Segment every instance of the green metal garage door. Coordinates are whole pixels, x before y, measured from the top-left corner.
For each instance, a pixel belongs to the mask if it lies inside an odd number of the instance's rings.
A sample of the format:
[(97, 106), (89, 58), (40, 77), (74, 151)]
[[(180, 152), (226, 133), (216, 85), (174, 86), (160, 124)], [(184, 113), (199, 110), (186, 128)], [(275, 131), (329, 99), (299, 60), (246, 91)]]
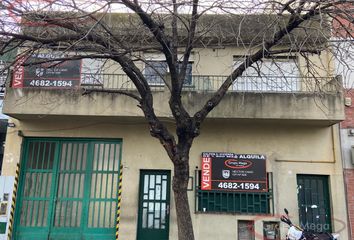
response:
[(16, 208), (15, 239), (37, 240), (46, 239), (56, 240), (63, 239), (114, 239), (115, 233), (115, 217), (117, 206), (117, 199), (121, 145), (120, 141), (56, 139), (35, 139), (29, 138), (25, 140), (21, 165), (21, 170), (18, 199)]

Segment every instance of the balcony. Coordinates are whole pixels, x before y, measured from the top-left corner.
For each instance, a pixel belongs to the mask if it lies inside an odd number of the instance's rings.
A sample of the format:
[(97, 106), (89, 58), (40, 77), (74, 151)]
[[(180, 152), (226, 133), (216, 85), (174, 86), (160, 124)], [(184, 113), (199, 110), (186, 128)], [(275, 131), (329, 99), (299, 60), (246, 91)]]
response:
[[(246, 76), (238, 79), (232, 86), (218, 107), (210, 113), (209, 118), (245, 120), (255, 119), (287, 122), (292, 121), (329, 125), (334, 124), (344, 119), (344, 109), (340, 78), (302, 78), (279, 76)], [(142, 111), (136, 107), (137, 102), (126, 96), (99, 92), (83, 95), (84, 89), (100, 89), (136, 91), (135, 87), (125, 74), (82, 74), (79, 86), (74, 87), (64, 86), (60, 88), (45, 87), (45, 80), (32, 80), (28, 85), (32, 86), (25, 88), (7, 88), (3, 111), (10, 116), (20, 119), (35, 118), (44, 115), (48, 117), (78, 116), (105, 117), (114, 118), (135, 117), (142, 118)], [(221, 85), (226, 76), (204, 75), (193, 75), (184, 87), (182, 98), (186, 105), (187, 110), (193, 115), (203, 105)], [(165, 118), (171, 118), (168, 102), (169, 97), (167, 85), (157, 76), (151, 83), (151, 87), (154, 97), (154, 107), (158, 116)]]
[[(318, 78), (310, 77), (303, 77), (267, 76), (242, 76), (237, 80), (229, 90), (229, 92), (236, 92), (275, 93), (320, 93), (324, 94), (331, 93), (336, 93), (340, 92), (342, 87), (340, 78), (328, 78), (322, 77)], [(136, 90), (136, 88), (126, 75), (122, 74), (82, 74), (81, 81), (81, 88), (91, 89), (94, 88), (116, 90)], [(215, 92), (221, 85), (227, 76), (215, 75), (192, 75), (184, 85), (184, 91), (211, 92)], [(168, 89), (160, 76), (155, 75), (153, 76), (147, 76), (151, 83), (150, 85), (153, 90), (158, 90), (162, 91)], [(40, 82), (38, 84), (40, 87)]]

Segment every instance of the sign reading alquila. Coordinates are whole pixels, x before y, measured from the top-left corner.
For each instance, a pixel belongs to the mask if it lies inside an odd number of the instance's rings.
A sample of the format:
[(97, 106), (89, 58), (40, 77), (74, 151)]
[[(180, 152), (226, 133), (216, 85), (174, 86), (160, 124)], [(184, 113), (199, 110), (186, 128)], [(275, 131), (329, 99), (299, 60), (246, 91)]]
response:
[(239, 191), (260, 192), (268, 191), (266, 169), (266, 156), (257, 154), (238, 154), (230, 153), (208, 152), (203, 152), (202, 157), (201, 190)]
[[(39, 54), (35, 56), (31, 56), (27, 58), (22, 58), (17, 60), (17, 65), (13, 77), (13, 88), (33, 87), (38, 88), (74, 88), (80, 86), (81, 68), (81, 60), (59, 61), (52, 61), (52, 60), (62, 56), (58, 56), (50, 54)], [(27, 64), (24, 67), (23, 64)]]

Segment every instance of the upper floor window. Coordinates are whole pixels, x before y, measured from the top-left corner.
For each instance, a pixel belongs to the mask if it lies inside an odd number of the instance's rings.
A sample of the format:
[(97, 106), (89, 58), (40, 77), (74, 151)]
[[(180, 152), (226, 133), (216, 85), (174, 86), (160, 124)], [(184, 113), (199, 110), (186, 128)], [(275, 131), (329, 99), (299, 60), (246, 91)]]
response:
[(166, 75), (168, 72), (168, 66), (166, 61), (147, 61), (146, 64), (144, 72), (145, 77), (150, 85), (163, 85), (164, 83), (163, 79)]
[[(164, 82), (163, 78), (167, 75), (169, 71), (168, 66), (166, 61), (160, 60), (162, 61), (154, 60), (150, 60), (152, 61), (147, 61), (145, 66), (144, 73), (145, 76), (149, 84), (154, 85), (162, 85), (165, 83)], [(192, 82), (192, 64), (191, 62), (187, 65), (185, 81), (184, 83), (189, 86)], [(181, 64), (180, 62), (177, 69), (180, 70)]]
[[(235, 82), (233, 86), (233, 90), (246, 91), (269, 91), (280, 92), (297, 91), (300, 89), (299, 74), (299, 68), (295, 57), (284, 56), (279, 56), (271, 58), (266, 58), (259, 62), (255, 63), (245, 71), (241, 77)], [(234, 66), (237, 67), (241, 64), (243, 59), (235, 57), (234, 60)]]

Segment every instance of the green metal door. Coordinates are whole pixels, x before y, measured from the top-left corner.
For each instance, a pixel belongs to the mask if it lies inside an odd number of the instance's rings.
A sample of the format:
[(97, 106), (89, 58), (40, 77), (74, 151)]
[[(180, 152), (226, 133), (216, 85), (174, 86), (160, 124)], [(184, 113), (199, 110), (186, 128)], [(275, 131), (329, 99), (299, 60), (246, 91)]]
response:
[(25, 140), (23, 157), (21, 165), (21, 173), (19, 187), (18, 203), (16, 207), (15, 239), (34, 239), (38, 240), (45, 239), (57, 240), (64, 239), (113, 239), (115, 234), (115, 219), (118, 185), (121, 145), (120, 141), (86, 140), (51, 139), (29, 139)]
[(306, 229), (315, 231), (320, 232), (331, 232), (332, 230), (331, 220), (330, 201), (329, 195), (328, 176), (316, 175), (297, 175), (298, 192), (298, 196), (299, 216), (301, 227)]
[(140, 170), (139, 200), (138, 227), (137, 234), (137, 240), (168, 240), (169, 234), (169, 224), (170, 202), (170, 171), (160, 170)]

